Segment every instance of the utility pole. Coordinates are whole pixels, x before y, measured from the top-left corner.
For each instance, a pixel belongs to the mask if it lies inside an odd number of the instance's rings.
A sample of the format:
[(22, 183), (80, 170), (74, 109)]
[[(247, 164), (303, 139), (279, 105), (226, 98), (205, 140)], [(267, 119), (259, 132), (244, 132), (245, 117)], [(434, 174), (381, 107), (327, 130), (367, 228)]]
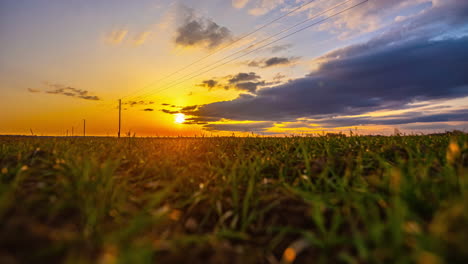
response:
[(86, 135), (86, 121), (84, 118), (83, 123), (83, 137), (87, 136)]
[(119, 99), (119, 117), (118, 126), (119, 124), (118, 131), (118, 138), (120, 138), (121, 134), (121, 99)]

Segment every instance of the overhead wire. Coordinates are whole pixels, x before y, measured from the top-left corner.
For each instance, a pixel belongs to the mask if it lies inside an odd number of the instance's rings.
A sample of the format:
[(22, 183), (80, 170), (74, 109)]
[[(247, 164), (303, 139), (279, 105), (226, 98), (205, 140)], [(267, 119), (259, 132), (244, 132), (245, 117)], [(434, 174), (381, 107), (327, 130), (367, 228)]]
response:
[[(229, 47), (230, 47), (244, 39), (251, 36), (256, 33), (276, 22), (294, 13), (317, 1), (315, 0), (310, 0), (286, 13), (266, 23), (252, 31), (245, 34), (243, 36), (228, 44), (211, 52), (205, 56), (167, 75), (145, 86), (137, 91), (130, 93), (124, 96), (119, 99), (124, 99), (129, 97), (133, 94), (137, 94), (154, 85), (184, 70), (189, 68), (194, 65)], [(106, 104), (102, 104), (99, 106), (106, 107), (111, 107), (111, 109), (115, 109), (114, 106), (114, 102)]]
[[(371, 0), (365, 0), (345, 9), (325, 18), (302, 28), (268, 43), (234, 58), (223, 63), (215, 66), (207, 70), (173, 84), (163, 88), (154, 92), (148, 93), (139, 98), (145, 97), (151, 95), (157, 94), (161, 92), (169, 89), (179, 85), (185, 82), (193, 79), (204, 74), (214, 70), (229, 63), (239, 59), (262, 49), (289, 37), (305, 30), (314, 26), (322, 23), (332, 18), (342, 14), (361, 5)], [(326, 13), (334, 9), (332, 8), (326, 11)], [(347, 1), (343, 3), (351, 2), (352, 0)], [(302, 22), (297, 24), (303, 24)], [(271, 40), (271, 37), (267, 38)], [(337, 8), (336, 5), (334, 8)], [(207, 67), (202, 68), (206, 69)]]
[[(337, 8), (356, 0), (346, 0), (332, 7), (317, 14), (291, 26), (265, 38), (259, 41), (254, 42), (245, 48), (239, 50), (214, 62), (215, 65), (238, 54), (246, 51), (256, 46), (273, 38), (293, 29), (301, 25), (311, 21)], [(213, 65), (212, 63), (192, 72), (181, 77), (165, 85), (169, 86), (179, 81), (184, 78), (201, 71)], [(148, 92), (141, 95), (133, 98), (137, 99), (148, 95)], [(153, 89), (150, 93), (157, 91), (157, 89)]]

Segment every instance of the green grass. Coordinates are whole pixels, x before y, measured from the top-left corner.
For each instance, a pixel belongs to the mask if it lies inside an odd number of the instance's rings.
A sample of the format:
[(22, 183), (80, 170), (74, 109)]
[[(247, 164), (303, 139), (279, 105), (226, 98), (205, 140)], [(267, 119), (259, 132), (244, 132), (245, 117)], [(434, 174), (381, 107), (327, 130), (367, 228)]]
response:
[(40, 138), (0, 137), (0, 263), (292, 263), (468, 263), (468, 136), (462, 133), (430, 136), (354, 137), (224, 138), (125, 139), (101, 138)]

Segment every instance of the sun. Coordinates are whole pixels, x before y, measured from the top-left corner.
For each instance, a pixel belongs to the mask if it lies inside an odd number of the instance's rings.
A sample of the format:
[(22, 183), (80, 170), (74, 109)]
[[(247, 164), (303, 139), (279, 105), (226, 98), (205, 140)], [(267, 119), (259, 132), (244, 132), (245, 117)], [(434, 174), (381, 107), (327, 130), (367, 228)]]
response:
[(179, 114), (175, 114), (175, 123), (181, 124), (185, 122), (185, 115), (181, 113), (177, 113)]

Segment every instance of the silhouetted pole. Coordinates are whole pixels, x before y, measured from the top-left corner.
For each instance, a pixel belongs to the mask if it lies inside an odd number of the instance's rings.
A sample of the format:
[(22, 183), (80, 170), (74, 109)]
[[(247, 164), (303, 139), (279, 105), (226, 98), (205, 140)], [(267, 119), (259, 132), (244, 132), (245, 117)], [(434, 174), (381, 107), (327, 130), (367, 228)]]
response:
[(86, 135), (86, 121), (84, 118), (83, 123), (83, 137), (87, 136)]
[(118, 131), (118, 138), (120, 138), (121, 134), (121, 99), (119, 99), (119, 119), (118, 123), (119, 121), (118, 126), (119, 124)]

